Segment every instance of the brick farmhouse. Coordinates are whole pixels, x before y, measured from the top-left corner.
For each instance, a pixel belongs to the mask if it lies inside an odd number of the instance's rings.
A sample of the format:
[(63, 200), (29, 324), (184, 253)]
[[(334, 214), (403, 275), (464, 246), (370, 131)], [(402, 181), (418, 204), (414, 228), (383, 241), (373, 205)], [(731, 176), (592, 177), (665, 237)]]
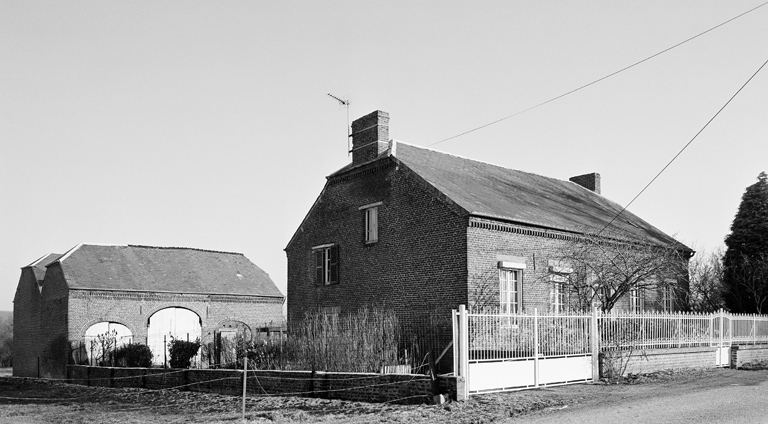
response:
[[(270, 323), (281, 324), (284, 297), (267, 274), (241, 254), (186, 248), (173, 248), (126, 245), (104, 245), (80, 244), (64, 254), (48, 254), (22, 269), (14, 301), (14, 342), (13, 375), (19, 376), (63, 378), (67, 363), (82, 363), (82, 343), (91, 328), (120, 328), (132, 342), (154, 344), (153, 353), (162, 359), (163, 337), (169, 334), (182, 337), (192, 331), (192, 337), (200, 337), (204, 344), (210, 342), (223, 331), (254, 331)], [(166, 322), (155, 324), (152, 317), (161, 317)], [(164, 334), (151, 330), (150, 324), (158, 327)]]
[[(586, 174), (565, 181), (501, 167), (403, 143), (389, 138), (389, 115), (380, 110), (352, 122), (352, 163), (328, 176), (324, 188), (286, 247), (288, 312), (289, 321), (299, 319), (306, 310), (350, 311), (365, 305), (390, 305), (402, 318), (435, 310), (445, 315), (460, 304), (477, 304), (479, 296), (491, 296), (495, 304), (508, 311), (537, 308), (547, 312), (554, 307), (553, 285), (545, 282), (553, 267), (552, 257), (575, 237), (598, 230), (610, 222), (622, 210), (621, 206), (600, 195), (600, 174)], [(693, 251), (626, 210), (616, 224), (630, 237), (652, 245), (675, 245), (683, 253), (681, 267), (685, 269)], [(661, 296), (651, 293), (645, 306), (660, 310)], [(687, 282), (680, 279), (681, 289), (687, 290)]]

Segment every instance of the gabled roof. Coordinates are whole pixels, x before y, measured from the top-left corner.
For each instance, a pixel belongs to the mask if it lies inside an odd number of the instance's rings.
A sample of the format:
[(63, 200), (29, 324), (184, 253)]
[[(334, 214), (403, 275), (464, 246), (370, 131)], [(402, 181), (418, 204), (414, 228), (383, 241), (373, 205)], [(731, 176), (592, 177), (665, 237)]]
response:
[(70, 289), (119, 290), (129, 291), (243, 295), (284, 297), (266, 273), (241, 254), (186, 248), (137, 246), (133, 245), (102, 245), (80, 244), (58, 259)]
[[(409, 168), (471, 215), (545, 228), (578, 233), (595, 233), (603, 229), (623, 208), (618, 204), (575, 183), (502, 167), (392, 140), (389, 149), (378, 157), (376, 161), (391, 157)], [(625, 211), (605, 230), (605, 234), (621, 234), (645, 242), (656, 244), (674, 244), (686, 250), (691, 250), (629, 211)], [(340, 175), (367, 164), (344, 167), (328, 178)]]
[(44, 278), (46, 267), (60, 258), (62, 254), (50, 253), (41, 257), (32, 263), (23, 268), (32, 268), (36, 279), (40, 283)]

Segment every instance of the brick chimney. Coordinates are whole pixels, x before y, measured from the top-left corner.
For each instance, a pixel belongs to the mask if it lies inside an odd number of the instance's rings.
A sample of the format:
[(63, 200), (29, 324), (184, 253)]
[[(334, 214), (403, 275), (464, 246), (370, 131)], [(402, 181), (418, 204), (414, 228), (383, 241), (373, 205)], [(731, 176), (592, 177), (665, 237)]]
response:
[(389, 142), (389, 113), (377, 110), (352, 122), (351, 126), (352, 134), (352, 164), (359, 164), (375, 159), (380, 154), (387, 150)]
[(598, 194), (601, 194), (601, 178), (599, 173), (591, 173), (572, 177), (568, 180), (582, 186)]

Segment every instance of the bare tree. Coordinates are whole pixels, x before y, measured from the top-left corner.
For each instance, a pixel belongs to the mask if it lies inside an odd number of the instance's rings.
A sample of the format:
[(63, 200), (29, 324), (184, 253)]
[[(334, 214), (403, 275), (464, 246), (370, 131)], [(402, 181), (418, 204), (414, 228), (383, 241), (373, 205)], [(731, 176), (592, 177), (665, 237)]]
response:
[(484, 271), (472, 274), (469, 279), (471, 282), (469, 292), (469, 308), (477, 312), (489, 312), (499, 310), (500, 300), (499, 273), (497, 268), (489, 268)]
[(622, 298), (634, 291), (666, 291), (679, 300), (685, 298), (685, 283), (687, 279), (687, 262), (691, 254), (689, 249), (678, 243), (663, 245), (641, 243), (620, 235), (607, 235), (585, 234), (565, 243), (561, 251), (552, 257), (557, 264), (546, 278), (552, 283), (558, 284), (570, 294), (572, 306), (586, 310), (597, 304), (604, 311), (611, 311)]
[(724, 253), (722, 248), (709, 253), (701, 252), (695, 256), (690, 262), (689, 266), (690, 284), (690, 291), (689, 304), (692, 311), (699, 312), (714, 312), (726, 306), (723, 297), (723, 257)]

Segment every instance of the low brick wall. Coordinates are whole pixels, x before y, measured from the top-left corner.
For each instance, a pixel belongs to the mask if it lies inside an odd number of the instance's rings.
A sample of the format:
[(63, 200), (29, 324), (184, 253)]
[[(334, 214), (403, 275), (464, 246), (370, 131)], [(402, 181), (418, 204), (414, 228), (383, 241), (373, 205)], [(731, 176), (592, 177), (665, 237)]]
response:
[(715, 367), (716, 359), (716, 347), (694, 347), (689, 348), (654, 349), (642, 350), (634, 350), (631, 354), (626, 351), (608, 353), (604, 352), (600, 354), (600, 377), (608, 377), (610, 368), (609, 361), (619, 361), (623, 364), (627, 361), (625, 373), (649, 373), (668, 369), (706, 367)]
[(731, 368), (739, 368), (761, 366), (763, 367), (768, 365), (768, 344), (761, 344), (759, 345), (749, 345), (731, 346)]
[[(685, 368), (701, 368), (716, 367), (716, 347), (695, 347), (693, 348), (678, 348), (664, 349), (636, 350), (631, 354), (625, 373), (648, 373), (666, 369)], [(761, 345), (748, 345), (732, 346), (730, 352), (730, 368), (741, 368), (752, 365), (764, 366), (768, 364), (768, 344)], [(600, 353), (600, 377), (607, 377), (609, 368), (607, 363), (609, 356), (605, 353)], [(625, 361), (628, 354), (627, 352), (621, 352), (621, 360)]]
[[(431, 399), (431, 378), (422, 375), (321, 372), (299, 371), (249, 371), (246, 385), (248, 394), (253, 396), (266, 395), (284, 395), (373, 402), (422, 403)], [(154, 389), (175, 388), (185, 390), (233, 395), (242, 395), (242, 370), (193, 369), (120, 368), (67, 365), (67, 381), (72, 384), (109, 387), (132, 387)], [(463, 377), (438, 377), (439, 392), (455, 400), (463, 400)]]

